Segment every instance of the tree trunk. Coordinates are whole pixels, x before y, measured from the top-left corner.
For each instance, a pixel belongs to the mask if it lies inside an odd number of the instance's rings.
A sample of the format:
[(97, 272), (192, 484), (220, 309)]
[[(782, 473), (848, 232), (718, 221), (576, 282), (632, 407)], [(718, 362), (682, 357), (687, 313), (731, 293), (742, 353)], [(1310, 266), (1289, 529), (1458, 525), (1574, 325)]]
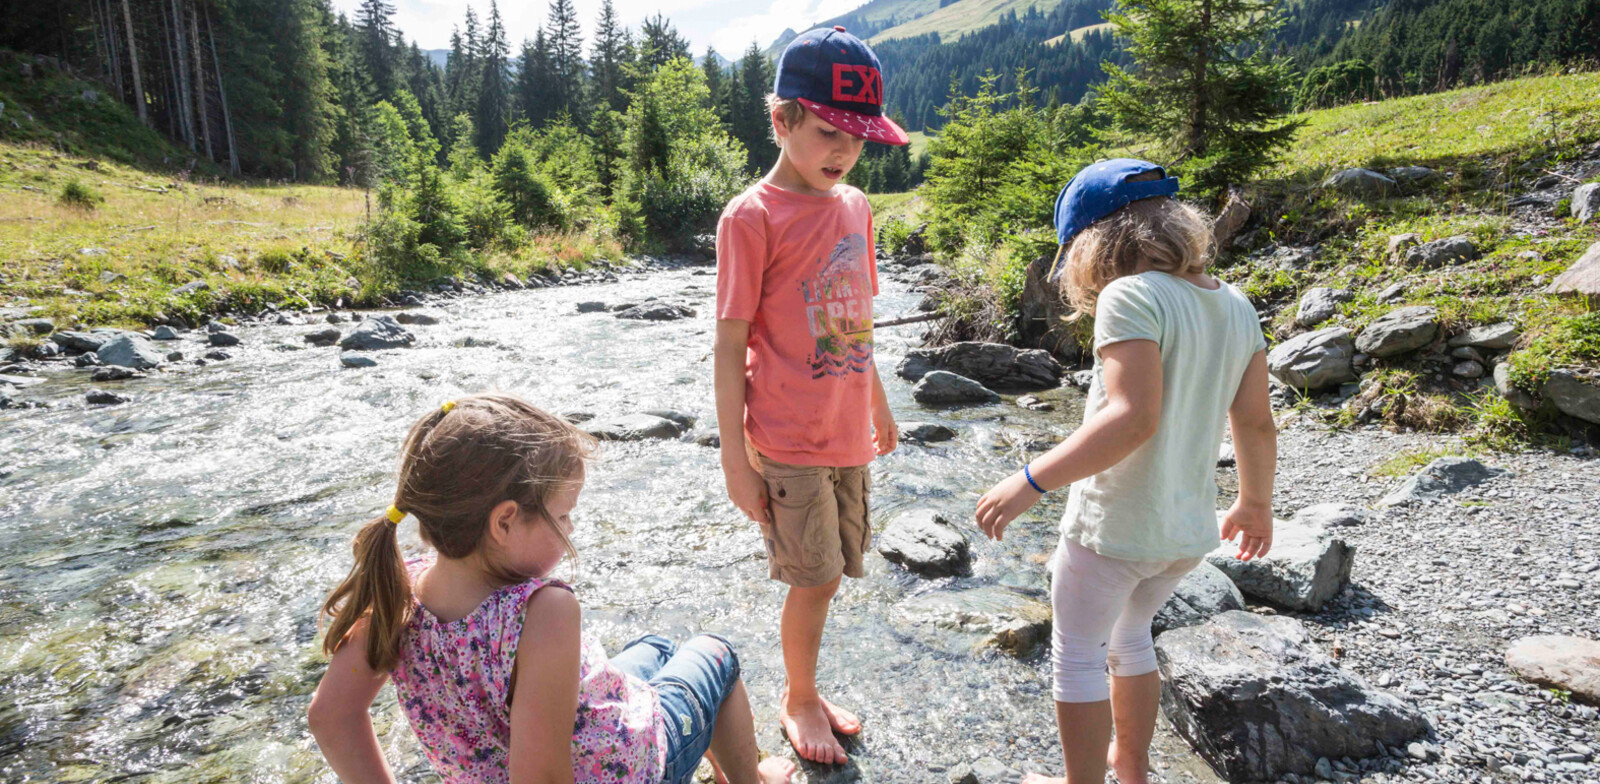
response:
[(128, 45), (133, 85), (137, 110), (137, 115), (141, 123), (148, 126), (148, 115), (137, 56), (137, 48), (129, 3), (129, 0), (122, 0), (122, 8), (128, 39)]
[(191, 45), (191, 58), (194, 69), (195, 97), (197, 104), (196, 113), (203, 138), (205, 154), (208, 160), (215, 162), (209, 119), (205, 87), (205, 76), (199, 42), (198, 27), (198, 13), (192, 10), (188, 13), (189, 29), (189, 41)]
[(121, 61), (121, 54), (114, 12), (110, 4), (110, 0), (102, 0), (101, 15), (104, 26), (103, 33), (106, 39), (112, 83), (116, 90), (118, 100), (126, 102), (127, 97), (122, 76)]
[(167, 67), (166, 72), (167, 91), (162, 104), (165, 108), (168, 127), (168, 138), (180, 138), (179, 118), (181, 111), (181, 105), (178, 99), (181, 94), (181, 87), (178, 82), (178, 72), (173, 65), (173, 52), (171, 27), (166, 10), (162, 9), (157, 12), (161, 23), (162, 39), (165, 44), (163, 51)]
[(189, 72), (183, 26), (183, 13), (176, 0), (170, 0), (174, 30), (174, 44), (176, 53), (180, 100), (176, 103), (181, 107), (180, 119), (183, 130), (183, 139), (191, 151), (195, 150), (196, 143), (190, 98)]
[(213, 63), (213, 68), (216, 78), (220, 101), (223, 113), (225, 134), (227, 138), (229, 154), (229, 172), (231, 176), (238, 176), (240, 172), (228, 101), (223, 77), (216, 51), (214, 32), (209, 17), (209, 7), (203, 7), (206, 17), (207, 32)]

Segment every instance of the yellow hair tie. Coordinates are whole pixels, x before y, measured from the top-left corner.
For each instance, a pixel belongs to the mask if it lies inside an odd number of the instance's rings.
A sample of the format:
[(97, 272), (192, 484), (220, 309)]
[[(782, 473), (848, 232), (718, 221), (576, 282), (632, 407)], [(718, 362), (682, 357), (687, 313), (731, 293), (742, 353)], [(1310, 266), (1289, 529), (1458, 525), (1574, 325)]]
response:
[(392, 505), (387, 508), (386, 517), (391, 523), (396, 525), (402, 521), (406, 514), (397, 507)]
[(447, 413), (454, 409), (456, 405), (455, 401), (448, 401), (442, 405), (441, 408), (443, 412)]

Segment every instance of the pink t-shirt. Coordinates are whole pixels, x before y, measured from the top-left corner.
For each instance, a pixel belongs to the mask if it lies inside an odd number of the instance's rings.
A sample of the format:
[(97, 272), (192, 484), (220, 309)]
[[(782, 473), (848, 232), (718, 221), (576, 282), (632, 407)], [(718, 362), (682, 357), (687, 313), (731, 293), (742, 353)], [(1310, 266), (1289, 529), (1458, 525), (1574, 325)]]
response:
[(717, 318), (750, 321), (747, 367), (745, 432), (751, 444), (770, 459), (791, 464), (844, 467), (868, 464), (875, 454), (871, 436), (871, 400), (874, 365), (872, 300), (877, 288), (872, 214), (866, 196), (853, 186), (837, 185), (827, 197), (795, 193), (762, 180), (728, 203), (718, 225)]

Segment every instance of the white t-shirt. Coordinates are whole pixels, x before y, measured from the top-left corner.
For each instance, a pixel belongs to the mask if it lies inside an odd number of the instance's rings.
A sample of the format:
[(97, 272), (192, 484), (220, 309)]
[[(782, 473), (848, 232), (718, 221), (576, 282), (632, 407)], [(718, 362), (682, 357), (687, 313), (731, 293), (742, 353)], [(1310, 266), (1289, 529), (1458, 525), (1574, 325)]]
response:
[(1086, 423), (1104, 406), (1106, 398), (1101, 351), (1107, 345), (1130, 340), (1150, 340), (1159, 344), (1163, 373), (1161, 416), (1155, 435), (1118, 464), (1072, 485), (1062, 524), (1064, 536), (1104, 556), (1135, 561), (1164, 561), (1205, 555), (1220, 544), (1216, 513), (1215, 465), (1229, 410), (1252, 356), (1266, 346), (1256, 312), (1246, 297), (1228, 283), (1209, 291), (1168, 273), (1153, 271), (1114, 280), (1098, 295), (1094, 334), (1094, 377), (1085, 412)]

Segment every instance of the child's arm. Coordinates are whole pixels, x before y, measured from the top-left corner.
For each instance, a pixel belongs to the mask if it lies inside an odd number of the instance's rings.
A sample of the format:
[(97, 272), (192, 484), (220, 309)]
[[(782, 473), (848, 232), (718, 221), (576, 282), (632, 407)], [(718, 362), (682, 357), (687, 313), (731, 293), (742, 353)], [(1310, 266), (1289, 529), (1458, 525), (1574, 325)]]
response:
[[(1045, 490), (1060, 488), (1115, 466), (1155, 434), (1160, 421), (1163, 376), (1160, 349), (1155, 341), (1139, 339), (1108, 344), (1100, 349), (1106, 397), (1103, 407), (1093, 417), (1060, 444), (1030, 464), (1033, 481)], [(977, 520), (980, 528), (994, 540), (1000, 540), (1007, 524), (1038, 502), (1042, 494), (1031, 486), (1020, 470), (996, 485), (978, 501)]]
[(1273, 523), (1271, 504), (1277, 457), (1277, 432), (1271, 409), (1266, 354), (1265, 350), (1257, 352), (1250, 362), (1229, 410), (1229, 417), (1236, 457), (1240, 488), (1237, 500), (1225, 516), (1221, 536), (1230, 541), (1238, 534), (1243, 534), (1237, 557), (1243, 560), (1262, 557), (1268, 553), (1272, 543)]
[(325, 759), (341, 780), (353, 784), (372, 782), (390, 784), (394, 779), (385, 761), (371, 722), (370, 707), (388, 677), (388, 673), (373, 671), (366, 659), (368, 621), (362, 620), (355, 624), (346, 639), (333, 656), (308, 709), (308, 725)]
[(872, 423), (877, 456), (889, 455), (898, 445), (898, 430), (888, 403), (886, 393), (874, 362), (872, 377)]
[(768, 502), (765, 484), (760, 475), (750, 464), (744, 441), (744, 427), (746, 391), (746, 367), (750, 322), (736, 319), (720, 319), (717, 323), (714, 351), (714, 386), (720, 438), (721, 461), (729, 496), (735, 505), (753, 521), (760, 522), (768, 519)]
[(578, 699), (581, 641), (580, 636), (581, 613), (575, 596), (569, 591), (554, 587), (536, 591), (527, 603), (511, 686), (510, 781), (514, 784), (571, 784), (574, 780), (571, 752)]

